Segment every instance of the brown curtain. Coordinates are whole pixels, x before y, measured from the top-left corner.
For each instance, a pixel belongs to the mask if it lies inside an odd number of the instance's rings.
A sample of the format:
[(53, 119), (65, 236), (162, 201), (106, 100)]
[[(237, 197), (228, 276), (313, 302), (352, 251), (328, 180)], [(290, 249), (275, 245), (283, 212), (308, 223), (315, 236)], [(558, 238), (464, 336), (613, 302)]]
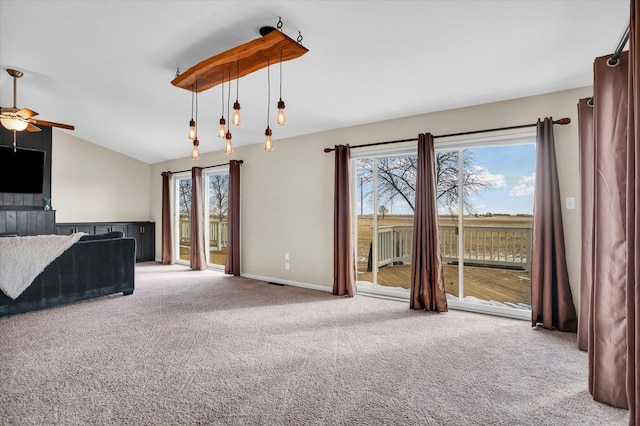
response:
[(190, 238), (191, 242), (190, 253), (190, 267), (195, 270), (202, 270), (206, 269), (206, 258), (204, 242), (204, 223), (202, 199), (202, 168), (198, 167), (192, 167), (192, 183), (191, 206), (191, 221)]
[(350, 172), (350, 146), (335, 145), (335, 181), (334, 204), (334, 276), (333, 295), (354, 297), (354, 263), (352, 243), (352, 218)]
[(593, 249), (593, 242), (594, 224), (593, 217), (594, 203), (593, 190), (595, 178), (593, 116), (592, 98), (579, 99), (578, 108), (579, 152), (579, 166), (581, 191), (580, 195), (581, 203), (581, 251), (579, 307), (577, 336), (579, 349), (586, 351), (588, 347), (588, 332), (590, 305), (593, 277), (592, 261), (594, 256)]
[(638, 14), (640, 10), (640, 0), (632, 0), (630, 15), (629, 88), (629, 120), (628, 145), (627, 180), (627, 223), (628, 259), (626, 296), (627, 328), (627, 369), (626, 382), (627, 398), (630, 411), (630, 424), (640, 425), (640, 396), (638, 390), (640, 383), (640, 338), (638, 334), (640, 330), (640, 316), (638, 312), (640, 305), (640, 290), (638, 286), (640, 282), (640, 197), (637, 192), (640, 187), (640, 150), (637, 145), (640, 134), (640, 26)]
[(627, 356), (627, 323), (626, 302), (627, 250), (625, 225), (626, 209), (627, 127), (628, 121), (628, 57), (626, 51), (620, 58), (617, 66), (611, 67), (606, 64), (611, 56), (596, 58), (594, 65), (594, 178), (592, 192), (594, 199), (593, 222), (593, 263), (584, 267), (591, 267), (592, 285), (590, 300), (588, 348), (589, 356), (589, 389), (595, 400), (627, 409), (626, 380)]
[(534, 205), (531, 282), (532, 302), (532, 325), (542, 324), (544, 328), (550, 329), (555, 328), (562, 331), (573, 332), (577, 331), (577, 317), (569, 283), (565, 254), (563, 225), (561, 213), (561, 203), (558, 180), (553, 132), (553, 123), (551, 117), (537, 122), (536, 155), (536, 175)]
[(228, 239), (227, 254), (225, 266), (225, 273), (240, 276), (240, 167), (243, 162), (236, 160), (229, 161), (229, 176), (228, 215)]
[(419, 134), (417, 149), (417, 169), (415, 199), (413, 244), (411, 277), (410, 304), (410, 309), (444, 312), (448, 311), (448, 307), (444, 288), (443, 269), (439, 250), (438, 219), (436, 199), (435, 158), (433, 135), (428, 134)]
[(172, 172), (162, 172), (162, 219), (161, 252), (162, 264), (174, 264), (175, 260), (173, 256), (172, 218), (171, 215), (171, 205), (172, 201), (171, 194), (171, 182)]

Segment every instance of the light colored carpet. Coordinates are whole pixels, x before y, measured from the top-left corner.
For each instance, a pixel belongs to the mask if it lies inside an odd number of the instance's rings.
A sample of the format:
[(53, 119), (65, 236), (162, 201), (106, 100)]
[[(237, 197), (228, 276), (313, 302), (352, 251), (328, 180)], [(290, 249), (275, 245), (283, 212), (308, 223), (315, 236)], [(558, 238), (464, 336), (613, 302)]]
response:
[(131, 296), (115, 295), (39, 312), (0, 318), (0, 422), (4, 424), (164, 424), (374, 425), (383, 424), (432, 425), (627, 425), (628, 412), (594, 402), (587, 391), (587, 355), (576, 349), (575, 335), (529, 328), (528, 322), (456, 311), (440, 315), (409, 310), (407, 303), (367, 297), (339, 298), (323, 292), (230, 277), (211, 271), (195, 272), (183, 267), (149, 263), (137, 265), (135, 293)]

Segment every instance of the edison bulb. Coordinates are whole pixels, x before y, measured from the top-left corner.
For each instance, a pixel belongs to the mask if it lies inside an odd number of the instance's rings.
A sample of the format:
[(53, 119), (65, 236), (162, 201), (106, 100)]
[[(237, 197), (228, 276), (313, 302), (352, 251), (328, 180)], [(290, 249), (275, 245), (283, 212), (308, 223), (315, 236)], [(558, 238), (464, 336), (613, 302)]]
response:
[(233, 149), (231, 139), (226, 139), (224, 150), (224, 153), (228, 155), (230, 155), (233, 151)]
[(268, 127), (266, 128), (265, 135), (264, 150), (267, 152), (271, 152), (273, 149), (273, 142), (271, 137), (272, 133), (271, 129)]
[(189, 123), (189, 127), (188, 138), (191, 140), (195, 140), (196, 138), (196, 133), (195, 122), (192, 118)]
[(226, 135), (226, 131), (225, 124), (226, 126), (226, 121), (223, 116), (220, 120), (219, 122), (220, 126), (218, 133), (218, 138), (223, 139), (224, 139)]
[(277, 124), (280, 126), (284, 126), (286, 122), (285, 107), (285, 102), (280, 99), (277, 106), (278, 107)]
[(200, 154), (199, 147), (198, 149), (199, 144), (199, 140), (196, 138), (193, 142), (193, 149), (191, 153), (191, 156), (193, 160), (197, 160), (199, 158)]
[(232, 118), (232, 124), (235, 126), (239, 126), (241, 123), (240, 109), (240, 105), (238, 101), (236, 100), (233, 107), (234, 108), (234, 112)]

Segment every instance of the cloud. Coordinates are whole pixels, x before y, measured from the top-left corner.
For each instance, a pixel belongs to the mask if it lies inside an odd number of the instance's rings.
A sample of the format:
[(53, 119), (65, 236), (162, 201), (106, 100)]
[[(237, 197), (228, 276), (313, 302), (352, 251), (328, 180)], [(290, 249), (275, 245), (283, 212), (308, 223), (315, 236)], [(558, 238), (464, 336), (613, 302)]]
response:
[(524, 176), (518, 181), (518, 185), (514, 186), (510, 191), (509, 195), (516, 197), (523, 197), (530, 196), (534, 194), (535, 186), (535, 172), (528, 176)]
[(491, 174), (488, 169), (478, 166), (474, 166), (472, 173), (477, 179), (481, 183), (485, 184), (491, 188), (498, 188), (505, 187), (506, 185), (505, 179), (503, 174)]

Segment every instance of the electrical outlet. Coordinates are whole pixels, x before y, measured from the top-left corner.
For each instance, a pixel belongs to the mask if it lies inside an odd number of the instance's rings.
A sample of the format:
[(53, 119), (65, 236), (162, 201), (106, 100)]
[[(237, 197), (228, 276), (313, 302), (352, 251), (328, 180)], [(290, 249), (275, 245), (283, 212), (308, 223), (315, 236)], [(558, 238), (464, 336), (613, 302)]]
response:
[(287, 261), (285, 261), (285, 265), (284, 266), (285, 270), (287, 270), (288, 272), (289, 268), (289, 262)]
[(289, 253), (290, 252), (285, 252), (284, 256), (284, 260), (288, 262), (290, 260)]

